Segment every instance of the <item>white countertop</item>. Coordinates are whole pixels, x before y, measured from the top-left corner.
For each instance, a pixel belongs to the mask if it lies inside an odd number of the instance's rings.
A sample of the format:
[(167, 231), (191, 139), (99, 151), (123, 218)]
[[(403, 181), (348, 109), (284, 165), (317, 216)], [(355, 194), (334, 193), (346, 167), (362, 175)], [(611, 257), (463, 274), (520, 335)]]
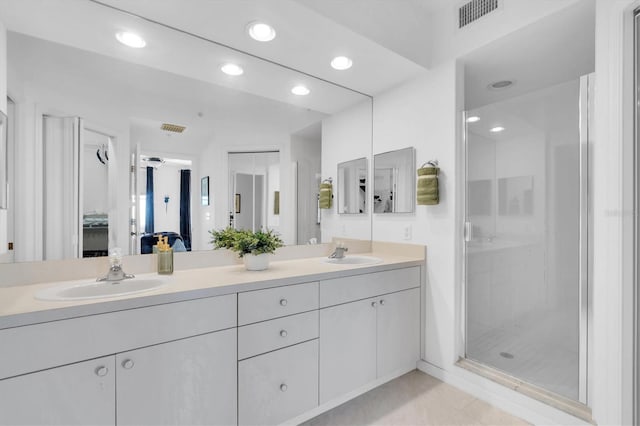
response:
[[(245, 270), (243, 265), (223, 266), (176, 271), (171, 277), (169, 285), (145, 293), (98, 299), (69, 301), (47, 301), (35, 299), (35, 294), (42, 289), (59, 285), (61, 282), (55, 282), (0, 288), (0, 329), (15, 327), (45, 322), (148, 306), (259, 289), (375, 272), (404, 267), (424, 265), (424, 257), (372, 252), (364, 254), (381, 258), (383, 263), (364, 265), (341, 265), (322, 262), (323, 258), (311, 258), (271, 262), (268, 270), (254, 272)], [(138, 277), (153, 277), (157, 274), (143, 274)], [(86, 279), (77, 282), (87, 282)]]

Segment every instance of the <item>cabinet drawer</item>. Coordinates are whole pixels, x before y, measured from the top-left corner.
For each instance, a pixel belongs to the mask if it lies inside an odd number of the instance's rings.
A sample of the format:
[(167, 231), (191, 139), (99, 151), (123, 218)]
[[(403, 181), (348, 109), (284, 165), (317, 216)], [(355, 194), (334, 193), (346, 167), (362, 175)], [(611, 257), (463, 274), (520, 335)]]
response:
[(318, 324), (319, 310), (309, 312), (263, 322), (240, 327), (238, 330), (238, 358), (243, 359), (288, 346), (309, 340), (314, 339), (318, 337)]
[(420, 266), (386, 271), (334, 279), (321, 281), (320, 286), (320, 305), (322, 308), (376, 296), (383, 294), (395, 292), (420, 286)]
[(239, 362), (238, 389), (239, 401), (239, 425), (270, 425), (279, 424), (318, 406), (318, 339), (269, 353)]
[(236, 327), (236, 294), (199, 299), (89, 316), (8, 329), (0, 330), (0, 339), (2, 350), (2, 361), (0, 365), (0, 379), (110, 354), (228, 328)]
[(239, 325), (243, 325), (299, 313), (316, 309), (318, 309), (318, 282), (272, 288), (241, 293), (238, 294), (238, 319)]

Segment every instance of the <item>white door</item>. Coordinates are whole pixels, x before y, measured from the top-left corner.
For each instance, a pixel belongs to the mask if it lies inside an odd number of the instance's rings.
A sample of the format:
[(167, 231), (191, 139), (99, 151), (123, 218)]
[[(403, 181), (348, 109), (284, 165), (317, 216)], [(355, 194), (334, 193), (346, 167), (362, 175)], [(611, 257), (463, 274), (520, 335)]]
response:
[(0, 425), (115, 425), (115, 365), (113, 356), (109, 356), (3, 380), (0, 380)]
[(368, 299), (323, 309), (320, 310), (320, 404), (343, 395), (376, 379), (376, 311), (377, 299)]
[(116, 363), (118, 374), (117, 425), (229, 425), (236, 424), (237, 415), (236, 390), (237, 370), (236, 329), (229, 329), (122, 353), (116, 355)]
[(378, 339), (377, 344), (377, 374), (378, 378), (393, 374), (415, 369), (419, 357), (420, 325), (420, 290), (416, 288), (378, 297), (377, 320)]

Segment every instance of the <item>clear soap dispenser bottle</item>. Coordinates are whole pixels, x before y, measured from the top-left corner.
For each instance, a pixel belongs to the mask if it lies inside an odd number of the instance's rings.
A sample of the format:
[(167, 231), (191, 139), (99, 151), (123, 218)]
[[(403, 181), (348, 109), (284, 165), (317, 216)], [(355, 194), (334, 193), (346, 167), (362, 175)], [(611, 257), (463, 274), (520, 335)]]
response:
[(157, 259), (158, 263), (157, 266), (157, 270), (158, 274), (168, 275), (173, 273), (173, 249), (169, 246), (168, 241), (168, 237), (164, 237), (160, 236), (158, 240), (157, 247)]

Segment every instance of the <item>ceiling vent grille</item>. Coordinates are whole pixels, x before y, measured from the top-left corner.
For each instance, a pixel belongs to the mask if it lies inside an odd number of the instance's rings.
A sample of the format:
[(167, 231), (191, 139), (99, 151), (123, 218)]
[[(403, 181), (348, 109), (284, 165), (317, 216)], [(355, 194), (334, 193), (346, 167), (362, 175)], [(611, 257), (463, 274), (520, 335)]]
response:
[(185, 126), (176, 125), (176, 124), (163, 123), (160, 128), (165, 131), (178, 133), (182, 133), (186, 128)]
[(458, 14), (458, 28), (460, 29), (484, 16), (489, 13), (499, 8), (499, 0), (472, 0), (459, 7)]

